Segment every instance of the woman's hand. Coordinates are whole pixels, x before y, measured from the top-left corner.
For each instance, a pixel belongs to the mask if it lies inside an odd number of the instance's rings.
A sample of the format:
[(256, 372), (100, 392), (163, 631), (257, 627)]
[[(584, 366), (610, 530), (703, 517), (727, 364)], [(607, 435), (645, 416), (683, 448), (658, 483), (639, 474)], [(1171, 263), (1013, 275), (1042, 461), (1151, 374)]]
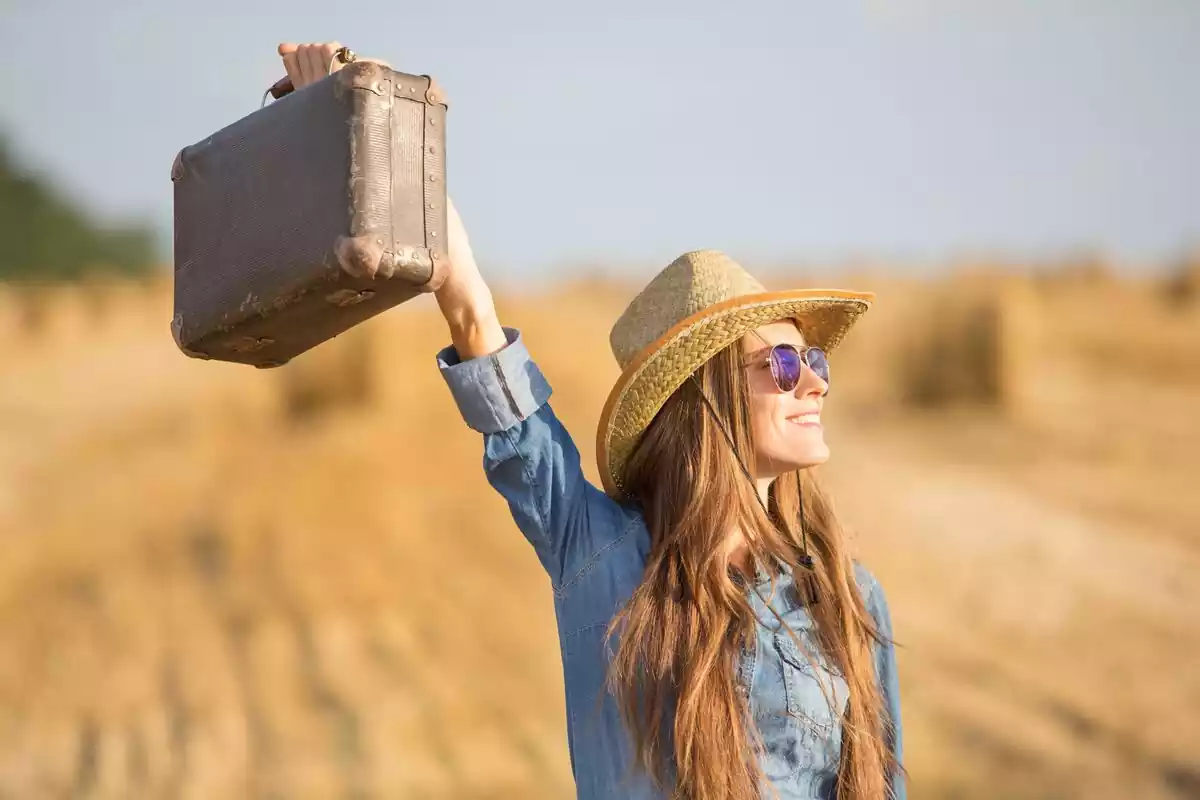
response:
[[(341, 69), (344, 65), (335, 55), (342, 45), (337, 42), (299, 44), (293, 43), (281, 43), (278, 47), (278, 53), (281, 57), (288, 76), (296, 91)], [(356, 60), (376, 63), (386, 66), (390, 66), (384, 61), (358, 56)]]

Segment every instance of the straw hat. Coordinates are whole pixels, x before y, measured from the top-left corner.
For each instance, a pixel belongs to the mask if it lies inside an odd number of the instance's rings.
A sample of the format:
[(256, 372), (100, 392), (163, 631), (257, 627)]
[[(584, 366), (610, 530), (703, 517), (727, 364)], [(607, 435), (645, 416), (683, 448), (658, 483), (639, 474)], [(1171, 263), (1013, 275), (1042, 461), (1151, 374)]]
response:
[(697, 369), (718, 352), (761, 325), (796, 319), (807, 343), (831, 351), (854, 323), (869, 307), (875, 296), (869, 293), (817, 289), (769, 292), (736, 262), (720, 251), (703, 250), (686, 253), (667, 266), (636, 296), (611, 329), (610, 345), (622, 372), (611, 391), (602, 412), (597, 435), (597, 455), (605, 492), (618, 499), (623, 495), (622, 474), (636, 442), (672, 393)]

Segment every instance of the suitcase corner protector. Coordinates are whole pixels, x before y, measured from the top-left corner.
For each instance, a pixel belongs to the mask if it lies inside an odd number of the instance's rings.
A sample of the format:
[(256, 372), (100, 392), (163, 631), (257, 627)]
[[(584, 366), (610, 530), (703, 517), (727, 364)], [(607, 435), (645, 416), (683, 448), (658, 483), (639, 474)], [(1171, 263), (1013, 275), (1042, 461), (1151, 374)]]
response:
[(171, 178), (172, 182), (177, 182), (183, 178), (185, 174), (185, 168), (183, 160), (184, 149), (180, 149), (177, 153), (174, 158), (171, 169)]
[(425, 99), (428, 104), (433, 105), (440, 105), (448, 109), (448, 103), (445, 92), (437, 81), (431, 75), (423, 75), (428, 81), (428, 85), (425, 94)]
[(352, 277), (361, 279), (374, 278), (379, 270), (385, 254), (383, 240), (375, 235), (368, 234), (359, 236), (339, 236), (334, 244), (334, 252), (338, 262), (344, 272)]
[(189, 357), (201, 360), (212, 360), (212, 356), (208, 354), (188, 348), (183, 342), (182, 335), (183, 321), (183, 317), (182, 313), (176, 313), (173, 318), (170, 325), (173, 339), (178, 349), (185, 355)]

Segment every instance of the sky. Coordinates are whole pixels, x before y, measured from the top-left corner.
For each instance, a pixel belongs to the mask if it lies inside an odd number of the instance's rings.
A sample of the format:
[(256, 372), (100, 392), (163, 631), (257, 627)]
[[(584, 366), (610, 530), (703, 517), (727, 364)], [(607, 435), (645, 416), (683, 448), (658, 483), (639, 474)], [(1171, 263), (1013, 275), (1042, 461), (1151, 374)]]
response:
[(0, 0), (0, 125), (17, 157), (105, 219), (144, 218), (156, 225), (169, 258), (173, 215), (169, 170), (175, 152), (257, 109), (264, 89), (284, 73), (275, 50), (278, 42), (336, 40), (407, 72), (434, 74), (449, 95), (447, 180), (480, 261), (516, 281), (589, 265), (642, 272), (657, 269), (684, 251), (715, 246), (748, 263), (833, 263), (866, 258), (928, 266), (975, 253), (1046, 260), (1088, 249), (1136, 266), (1157, 263), (1200, 243), (1200, 3), (1195, 0), (796, 0), (790, 2), (623, 0), (587, 4), (543, 0), (331, 3), (312, 0), (208, 0), (200, 5), (156, 0)]

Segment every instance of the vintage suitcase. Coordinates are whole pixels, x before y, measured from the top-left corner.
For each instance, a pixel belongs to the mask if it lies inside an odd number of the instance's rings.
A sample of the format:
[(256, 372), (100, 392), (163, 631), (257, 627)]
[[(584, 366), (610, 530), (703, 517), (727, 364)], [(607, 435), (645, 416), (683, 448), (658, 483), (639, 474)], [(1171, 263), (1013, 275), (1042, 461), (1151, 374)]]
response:
[(262, 368), (279, 365), (380, 312), (440, 286), (446, 269), (445, 100), (431, 77), (406, 74), (372, 62), (356, 61), (323, 79), (281, 98), (178, 153), (172, 169), (174, 196), (174, 315), (171, 326), (177, 346), (189, 356), (243, 363)]

